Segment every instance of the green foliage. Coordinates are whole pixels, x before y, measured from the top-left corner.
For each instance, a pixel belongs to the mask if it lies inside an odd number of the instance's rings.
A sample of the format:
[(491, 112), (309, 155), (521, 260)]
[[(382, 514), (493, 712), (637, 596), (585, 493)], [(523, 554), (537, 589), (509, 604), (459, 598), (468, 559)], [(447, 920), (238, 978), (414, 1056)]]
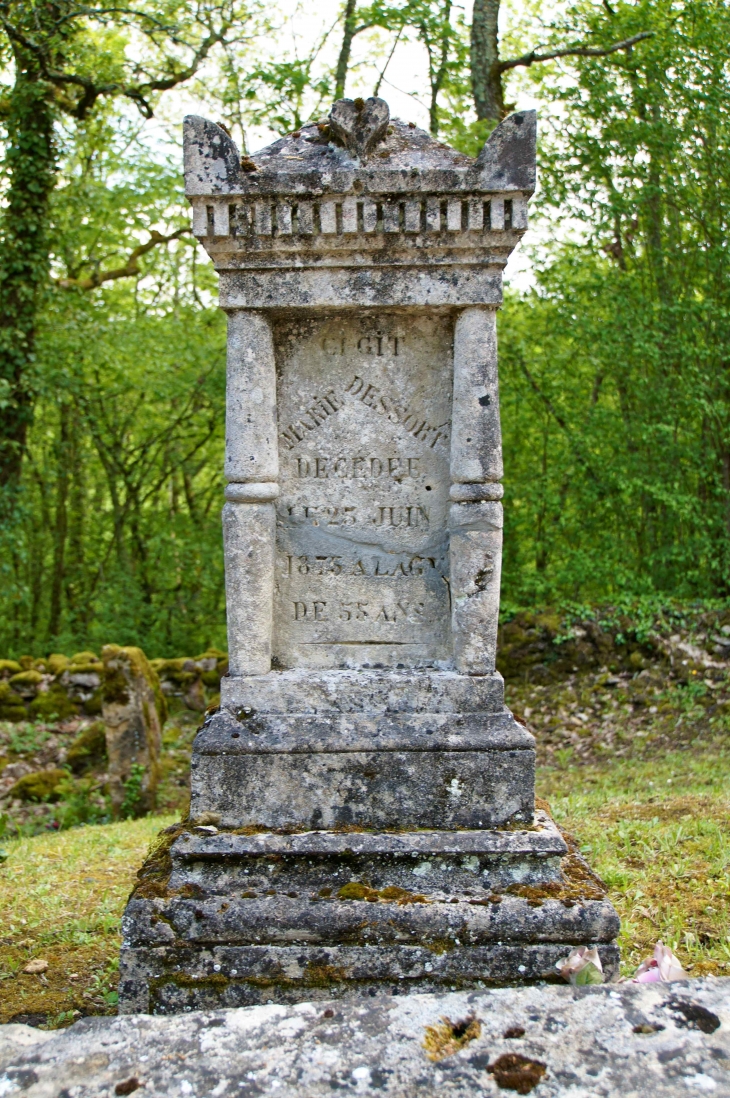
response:
[[(155, 657), (225, 645), (223, 575), (218, 509), (221, 500), (225, 365), (224, 319), (213, 306), (216, 278), (186, 233), (188, 221), (179, 179), (180, 156), (113, 101), (120, 95), (150, 114), (168, 78), (172, 85), (194, 75), (169, 46), (176, 38), (202, 49), (201, 10), (176, 0), (171, 5), (68, 17), (68, 32), (46, 27), (43, 47), (62, 72), (117, 89), (83, 102), (82, 84), (64, 78), (53, 93), (31, 65), (3, 94), (6, 212), (0, 230), (0, 423), (7, 466), (25, 448), (22, 478), (13, 488), (14, 509), (0, 523), (0, 650), (13, 653), (117, 644), (141, 646)], [(507, 615), (522, 605), (609, 603), (617, 608), (651, 599), (725, 597), (730, 583), (730, 281), (726, 267), (730, 216), (728, 7), (718, 1), (642, 0), (634, 4), (581, 1), (542, 13), (545, 48), (573, 43), (604, 47), (650, 29), (653, 37), (604, 57), (572, 57), (528, 70), (542, 99), (539, 198), (546, 235), (564, 242), (538, 251), (535, 289), (507, 295), (500, 321), (502, 412), (506, 477), (503, 600)], [(250, 124), (288, 132), (326, 112), (335, 81), (331, 47), (343, 23), (289, 49), (281, 42), (288, 20), (278, 11), (214, 5), (205, 17), (222, 48), (196, 89), (220, 105), (225, 120), (244, 134)], [(421, 43), (431, 130), (473, 156), (494, 124), (473, 121), (467, 31), (461, 12), (446, 0), (376, 1), (348, 7), (361, 56), (388, 64), (395, 42)], [(503, 40), (514, 57), (538, 40), (539, 5), (529, 3)], [(7, 684), (0, 684), (0, 717), (25, 721), (29, 707)], [(31, 715), (50, 716), (51, 691), (30, 703)], [(131, 64), (129, 44), (134, 37), (143, 60)], [(156, 232), (168, 243), (142, 252)]]
[(730, 282), (727, 276), (727, 240), (730, 216), (730, 73), (718, 47), (730, 34), (728, 6), (647, 0), (639, 5), (577, 6), (571, 13), (576, 31), (603, 45), (651, 26), (654, 36), (608, 59), (576, 58), (576, 81), (552, 90), (562, 102), (560, 114), (542, 149), (542, 206), (547, 213), (581, 220), (586, 241), (557, 246), (541, 258), (535, 291), (508, 299), (501, 322), (502, 415), (505, 442), (506, 506), (504, 590), (513, 604), (666, 592), (685, 597), (726, 596), (730, 579), (730, 389), (726, 355), (730, 340)]
[[(153, 1), (125, 9), (87, 6), (81, 11), (68, 0), (52, 4), (9, 1), (3, 4), (0, 26), (0, 55), (12, 82), (0, 85), (1, 115), (5, 125), (4, 199), (0, 222), (0, 517), (13, 516), (17, 504), (16, 495), (36, 398), (36, 345), (39, 314), (48, 285), (52, 231), (50, 207), (57, 180), (59, 121), (71, 119), (82, 126), (108, 103), (121, 99), (133, 103), (144, 117), (150, 118), (161, 93), (189, 80), (216, 47), (230, 47), (238, 41), (250, 12), (234, 0), (220, 0), (200, 9), (184, 0), (171, 0), (158, 8)], [(134, 274), (134, 255), (129, 263)]]
[(35, 754), (49, 738), (50, 734), (46, 728), (42, 725), (31, 722), (22, 722), (8, 732), (8, 742), (10, 749), (15, 755), (22, 756)]
[(144, 766), (134, 762), (130, 769), (130, 774), (124, 785), (124, 797), (120, 809), (120, 816), (122, 820), (133, 818), (137, 815), (142, 792), (145, 772)]
[(54, 810), (54, 818), (59, 830), (65, 830), (69, 828), (94, 824), (108, 823), (112, 817), (109, 798), (103, 795), (93, 777), (75, 778), (68, 774), (59, 783), (56, 792), (58, 802)]
[[(0, 555), (0, 647), (19, 651), (32, 645), (69, 650), (113, 640), (127, 644), (142, 643), (159, 653), (195, 649), (224, 641), (223, 577), (217, 509), (220, 496), (224, 420), (225, 320), (210, 304), (211, 272), (197, 264), (195, 246), (183, 240), (146, 258), (138, 281), (114, 282), (94, 294), (59, 288), (50, 297), (39, 321), (36, 413), (19, 505), (14, 521), (5, 524)], [(181, 223), (182, 198), (177, 170), (152, 158), (130, 126), (98, 120), (82, 134), (77, 133), (63, 168), (64, 185), (54, 196), (54, 266), (60, 279), (89, 277), (100, 265), (123, 263), (132, 236), (152, 228), (166, 214), (171, 230)]]
[(332, 79), (327, 72), (315, 77), (313, 67), (319, 51), (315, 49), (307, 58), (278, 61), (255, 67), (248, 78), (242, 94), (248, 120), (254, 125), (264, 124), (281, 134), (286, 134), (301, 128), (310, 119), (326, 115), (332, 96)]

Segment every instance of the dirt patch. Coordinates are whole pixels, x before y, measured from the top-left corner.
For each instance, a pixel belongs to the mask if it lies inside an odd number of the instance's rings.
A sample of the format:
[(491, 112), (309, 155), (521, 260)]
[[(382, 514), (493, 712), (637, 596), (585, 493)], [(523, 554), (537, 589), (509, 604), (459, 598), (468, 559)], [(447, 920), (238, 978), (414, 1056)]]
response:
[(517, 1053), (509, 1053), (502, 1055), (487, 1069), (494, 1077), (500, 1089), (510, 1090), (523, 1095), (530, 1093), (541, 1081), (547, 1070), (547, 1065), (539, 1061), (531, 1059)]

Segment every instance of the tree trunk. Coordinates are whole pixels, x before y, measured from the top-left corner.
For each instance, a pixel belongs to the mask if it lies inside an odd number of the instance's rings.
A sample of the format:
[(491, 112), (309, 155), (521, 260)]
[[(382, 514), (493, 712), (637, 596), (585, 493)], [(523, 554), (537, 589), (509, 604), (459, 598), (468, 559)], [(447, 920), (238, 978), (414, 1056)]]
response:
[(346, 81), (349, 66), (352, 44), (355, 34), (357, 13), (356, 8), (357, 0), (347, 0), (344, 17), (343, 38), (336, 68), (336, 81), (334, 98), (336, 100), (344, 97)]
[(41, 295), (47, 281), (49, 260), (47, 229), (50, 196), (55, 182), (55, 154), (53, 138), (53, 120), (48, 87), (35, 73), (32, 59), (16, 55), (16, 79), (11, 94), (7, 123), (8, 141), (5, 165), (9, 181), (0, 234), (0, 393), (5, 399), (0, 402), (0, 488), (13, 494), (18, 485), (28, 431), (33, 415), (33, 382), (30, 374), (34, 359), (36, 319)]
[(485, 120), (501, 121), (505, 114), (504, 94), (502, 84), (502, 76), (499, 65), (498, 23), (500, 0), (475, 0), (471, 33), (471, 80), (475, 106), (478, 119)]
[(447, 73), (449, 59), (451, 30), (450, 23), (451, 0), (446, 0), (441, 13), (442, 21), (441, 34), (439, 44), (439, 65), (435, 72), (431, 70), (431, 95), (429, 111), (429, 128), (432, 135), (437, 136), (439, 129), (439, 117), (438, 98)]
[(67, 506), (70, 474), (69, 465), (69, 406), (63, 403), (60, 410), (60, 436), (58, 450), (57, 483), (50, 603), (48, 634), (50, 639), (55, 639), (59, 631), (65, 574), (65, 561), (68, 524)]

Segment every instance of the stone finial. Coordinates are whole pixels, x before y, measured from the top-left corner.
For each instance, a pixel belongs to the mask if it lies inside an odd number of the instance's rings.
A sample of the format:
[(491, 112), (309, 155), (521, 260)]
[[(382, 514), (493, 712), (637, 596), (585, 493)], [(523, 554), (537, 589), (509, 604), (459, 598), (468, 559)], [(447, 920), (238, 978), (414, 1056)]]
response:
[(532, 195), (536, 184), (536, 153), (537, 115), (534, 110), (525, 110), (509, 115), (493, 130), (474, 164), (480, 175), (480, 184), (485, 190), (504, 191), (518, 190)]
[(355, 100), (341, 99), (335, 102), (329, 116), (331, 136), (339, 142), (352, 154), (364, 161), (377, 145), (385, 137), (390, 119), (389, 106), (385, 100), (375, 97), (371, 97), (366, 100), (357, 97)]

